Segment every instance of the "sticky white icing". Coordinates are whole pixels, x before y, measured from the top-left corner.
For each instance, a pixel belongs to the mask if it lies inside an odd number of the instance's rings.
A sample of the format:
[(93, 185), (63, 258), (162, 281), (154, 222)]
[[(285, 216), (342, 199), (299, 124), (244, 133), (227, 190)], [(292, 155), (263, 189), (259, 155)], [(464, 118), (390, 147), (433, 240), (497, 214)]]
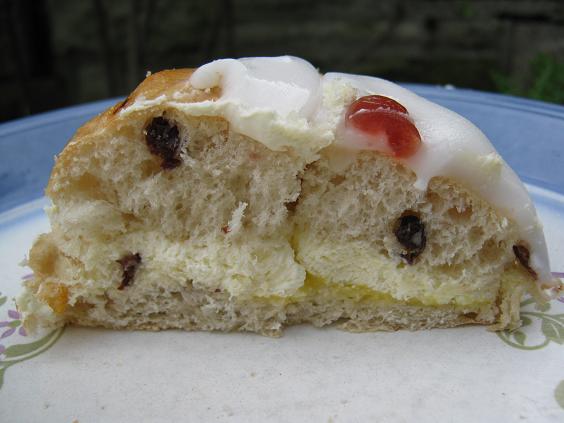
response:
[(332, 142), (334, 138), (333, 126), (327, 121), (313, 120), (320, 108), (322, 82), (319, 73), (310, 63), (298, 58), (285, 56), (272, 58), (224, 59), (212, 62), (201, 67), (192, 75), (190, 82), (193, 87), (203, 89), (220, 86), (222, 94), (218, 101), (206, 101), (185, 106), (189, 113), (199, 115), (217, 115), (225, 117), (230, 123), (233, 130), (253, 138), (276, 151), (292, 149), (304, 156), (309, 157)]
[(342, 130), (343, 115), (347, 106), (356, 98), (371, 94), (382, 95), (396, 100), (406, 108), (422, 139), (422, 146), (416, 154), (401, 161), (418, 175), (415, 187), (424, 191), (431, 177), (443, 176), (455, 179), (475, 192), (515, 222), (519, 229), (521, 239), (527, 243), (531, 252), (530, 265), (537, 272), (539, 285), (546, 288), (560, 286), (551, 274), (544, 235), (533, 204), (522, 182), (496, 151), (484, 134), (468, 120), (393, 83), (379, 78), (338, 73), (320, 74), (311, 64), (299, 58), (285, 56), (270, 58), (223, 59), (212, 62), (197, 69), (190, 79), (191, 86), (198, 89), (221, 87), (220, 99), (185, 105), (186, 111), (194, 115), (220, 115), (228, 120), (233, 130), (253, 138), (275, 151), (293, 149), (307, 160), (313, 160), (321, 149), (333, 143), (339, 143), (352, 148), (359, 148), (359, 140)]

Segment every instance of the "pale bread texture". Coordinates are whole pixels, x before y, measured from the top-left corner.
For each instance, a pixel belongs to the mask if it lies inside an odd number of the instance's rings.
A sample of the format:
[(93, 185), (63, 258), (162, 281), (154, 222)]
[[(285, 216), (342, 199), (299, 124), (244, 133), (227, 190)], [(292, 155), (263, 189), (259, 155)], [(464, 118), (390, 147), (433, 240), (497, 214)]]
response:
[[(92, 120), (79, 130), (57, 159), (47, 191), (54, 204), (49, 213), (53, 232), (41, 236), (30, 251), (29, 263), (35, 274), (17, 303), (29, 327), (71, 324), (128, 329), (242, 330), (277, 336), (286, 325), (308, 323), (320, 326), (336, 323), (343, 329), (354, 331), (448, 327), (470, 323), (490, 324), (496, 330), (519, 325), (519, 301), (525, 291), (533, 286), (533, 279), (516, 261), (511, 247), (519, 242), (514, 224), (456, 181), (434, 178), (425, 192), (413, 188), (415, 175), (396, 161), (373, 152), (364, 152), (336, 165), (334, 159), (343, 153), (334, 146), (321, 151), (313, 162), (307, 162), (293, 151), (273, 152), (255, 140), (233, 132), (224, 119), (189, 116), (182, 112), (182, 104), (216, 98), (219, 93), (193, 90), (188, 83), (191, 70), (175, 70), (151, 75), (124, 101)], [(182, 141), (181, 164), (173, 169), (161, 169), (161, 159), (150, 152), (145, 139), (147, 124), (161, 115), (178, 127)], [(427, 245), (411, 265), (401, 258), (403, 248), (394, 235), (394, 226), (405, 213), (417, 215), (425, 225)], [(122, 287), (124, 270), (118, 261), (137, 253), (141, 260), (129, 285)]]

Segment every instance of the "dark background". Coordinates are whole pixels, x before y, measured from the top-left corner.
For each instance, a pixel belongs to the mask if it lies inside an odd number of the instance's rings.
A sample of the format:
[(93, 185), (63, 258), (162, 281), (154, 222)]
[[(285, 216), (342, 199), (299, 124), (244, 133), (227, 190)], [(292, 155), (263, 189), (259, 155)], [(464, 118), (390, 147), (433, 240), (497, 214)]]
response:
[(340, 2), (325, 0), (288, 1), (216, 0), (177, 1), (173, 0), (0, 0), (0, 45), (3, 59), (0, 68), (0, 121), (61, 107), (111, 97), (125, 95), (141, 81), (147, 70), (154, 72), (165, 68), (194, 67), (216, 58), (292, 54), (306, 58), (323, 71), (341, 71), (376, 75), (397, 81), (443, 84), (513, 94), (564, 104), (564, 1), (510, 1), (352, 0)]

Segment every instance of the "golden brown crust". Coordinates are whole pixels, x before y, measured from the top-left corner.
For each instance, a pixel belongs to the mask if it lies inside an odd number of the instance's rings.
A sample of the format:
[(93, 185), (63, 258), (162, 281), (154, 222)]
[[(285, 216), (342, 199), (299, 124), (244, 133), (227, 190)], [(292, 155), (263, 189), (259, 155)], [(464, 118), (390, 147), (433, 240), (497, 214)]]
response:
[(216, 99), (219, 95), (218, 89), (214, 89), (205, 91), (193, 89), (188, 81), (195, 69), (175, 69), (173, 70), (166, 70), (147, 76), (129, 96), (93, 118), (79, 128), (63, 150), (57, 157), (46, 191), (48, 197), (55, 193), (54, 184), (63, 169), (71, 163), (73, 156), (78, 155), (92, 143), (96, 144), (105, 138), (100, 135), (104, 133), (119, 134), (121, 129), (127, 126), (127, 121), (131, 117), (122, 113), (138, 101), (154, 100), (161, 97), (164, 103), (172, 101), (179, 103), (190, 103)]

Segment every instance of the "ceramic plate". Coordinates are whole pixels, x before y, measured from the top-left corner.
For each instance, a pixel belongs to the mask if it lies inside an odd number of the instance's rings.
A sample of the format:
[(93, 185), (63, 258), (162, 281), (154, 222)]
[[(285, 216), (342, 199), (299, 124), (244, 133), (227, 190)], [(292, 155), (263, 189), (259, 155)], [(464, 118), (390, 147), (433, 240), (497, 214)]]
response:
[[(289, 328), (281, 339), (271, 339), (252, 334), (191, 333), (171, 331), (153, 333), (71, 328), (29, 336), (23, 329), (13, 301), (30, 270), (20, 265), (36, 235), (49, 229), (43, 208), (47, 203), (41, 196), (56, 154), (80, 124), (116, 101), (106, 101), (49, 113), (0, 125), (0, 422), (133, 422), (210, 421), (257, 422), (271, 421), (340, 422), (511, 422), (516, 421), (553, 422), (564, 421), (564, 303), (557, 301), (538, 309), (528, 300), (522, 306), (523, 328), (511, 333), (490, 333), (483, 326), (413, 332), (350, 334), (331, 328), (318, 330), (307, 326)], [(490, 94), (417, 85), (409, 86), (415, 91), (468, 117), (488, 135), (498, 150), (526, 182), (545, 227), (553, 270), (564, 270), (564, 165), (564, 107)]]

